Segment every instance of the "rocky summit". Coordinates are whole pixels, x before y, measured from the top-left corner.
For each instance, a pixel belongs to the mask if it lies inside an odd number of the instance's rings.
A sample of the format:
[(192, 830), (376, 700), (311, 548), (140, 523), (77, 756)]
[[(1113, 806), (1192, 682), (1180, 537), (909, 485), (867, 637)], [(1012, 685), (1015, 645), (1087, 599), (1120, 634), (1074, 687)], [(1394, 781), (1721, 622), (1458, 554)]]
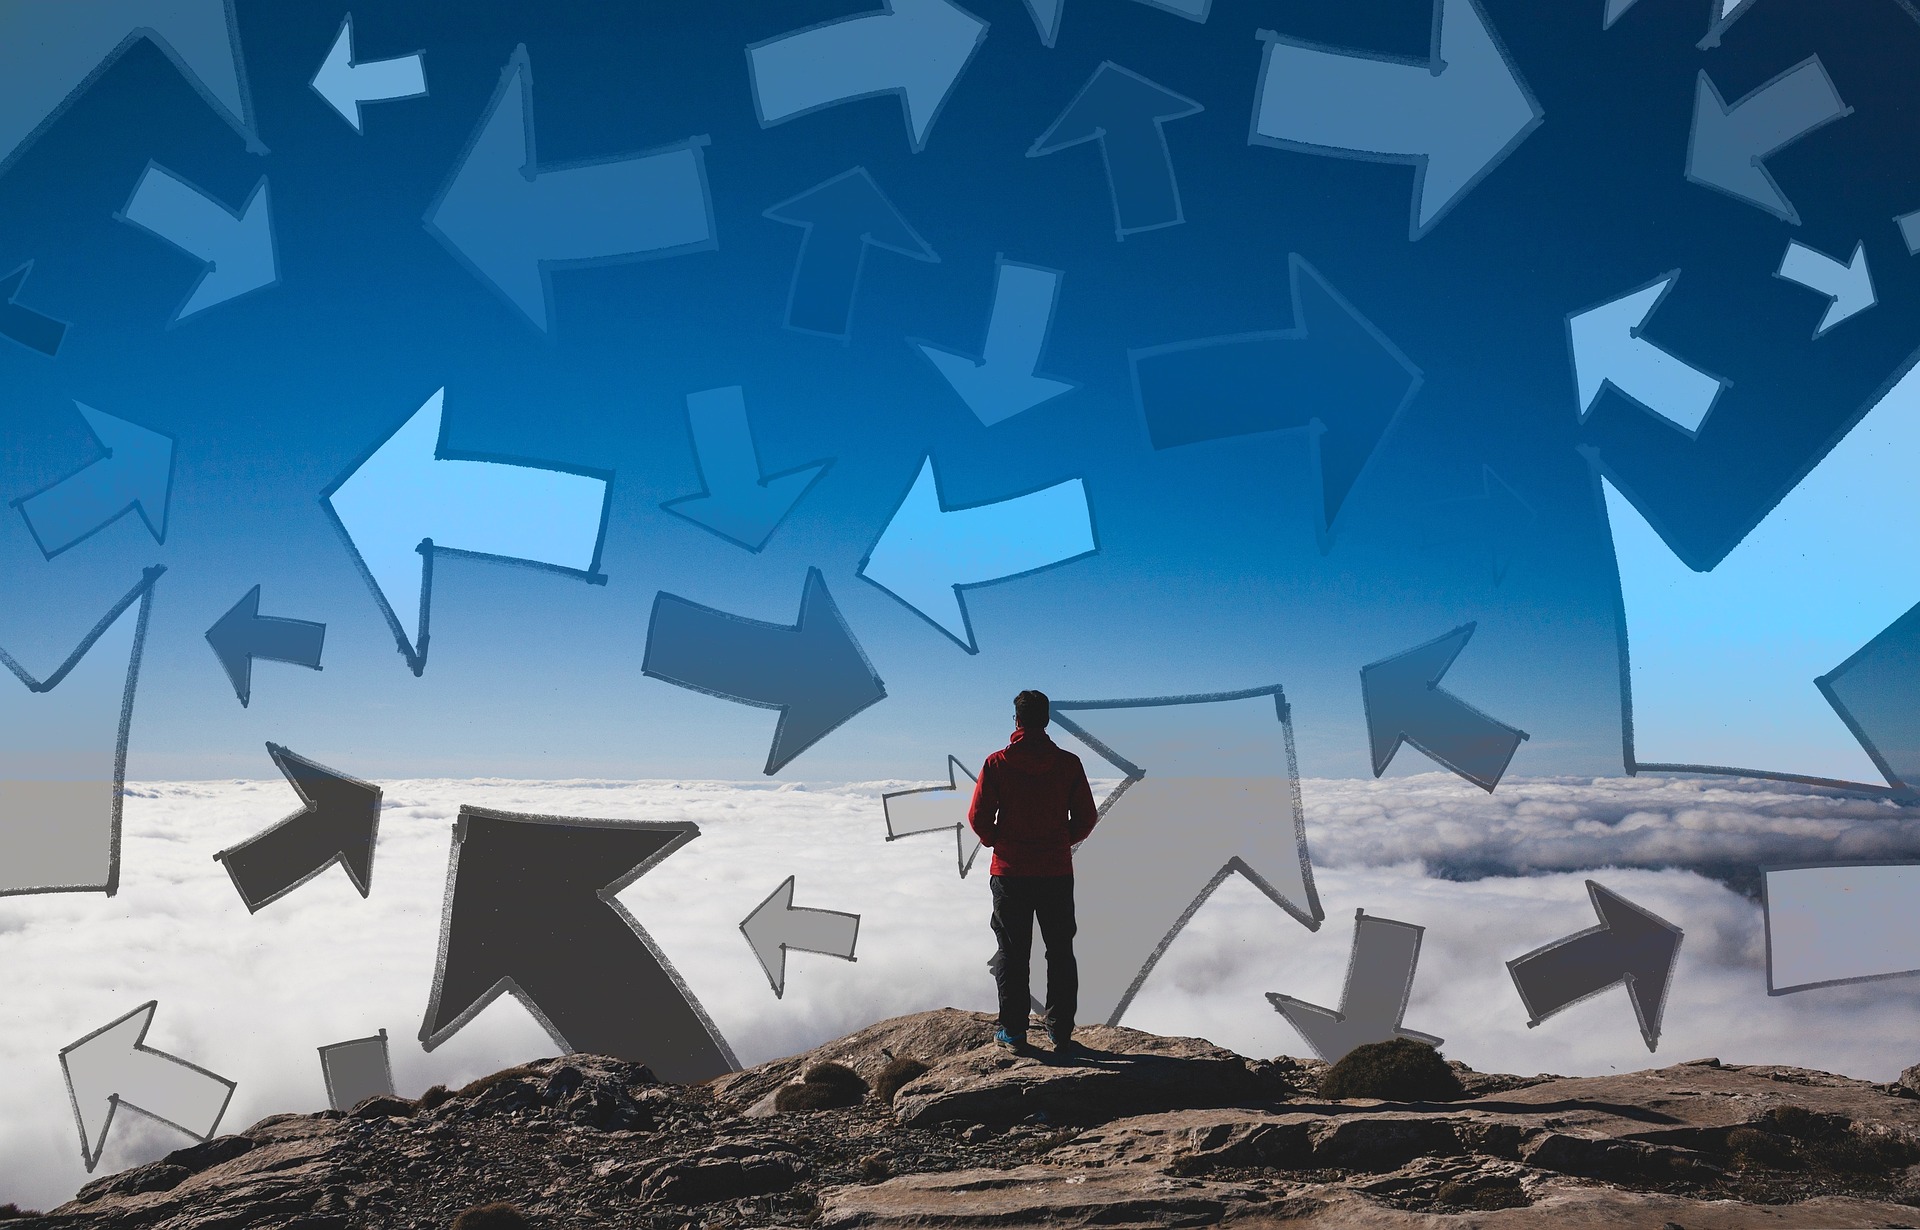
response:
[(1321, 1096), (1323, 1062), (1249, 1059), (1202, 1041), (1097, 1025), (1079, 1030), (1080, 1054), (1014, 1053), (995, 1044), (991, 1016), (947, 1009), (891, 1019), (818, 1048), (690, 1087), (659, 1083), (645, 1066), (577, 1053), (510, 1068), (458, 1089), (370, 1099), (352, 1111), (277, 1116), (86, 1185), (71, 1202), (42, 1214), (0, 1206), (3, 1230), (85, 1227), (119, 1230), (471, 1230), (734, 1227), (1240, 1227), (1533, 1230), (1920, 1227), (1920, 1067), (1887, 1086), (1791, 1067), (1724, 1065), (1714, 1058), (1600, 1078), (1488, 1075), (1450, 1061), (1460, 1089), (1443, 1102)]

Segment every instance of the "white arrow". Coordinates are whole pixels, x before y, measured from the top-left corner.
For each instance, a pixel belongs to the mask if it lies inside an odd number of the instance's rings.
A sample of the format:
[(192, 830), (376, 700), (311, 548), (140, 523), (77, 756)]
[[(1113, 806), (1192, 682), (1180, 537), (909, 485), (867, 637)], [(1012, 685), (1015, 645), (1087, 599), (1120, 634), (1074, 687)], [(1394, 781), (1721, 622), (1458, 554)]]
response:
[(783, 997), (787, 950), (802, 950), (853, 961), (860, 915), (821, 909), (792, 907), (795, 877), (790, 876), (740, 924), (777, 997)]
[(973, 654), (979, 652), (959, 589), (1023, 575), (1093, 553), (1096, 549), (1083, 481), (1076, 478), (1028, 494), (970, 508), (949, 510), (942, 507), (932, 461), (927, 457), (911, 489), (858, 569), (860, 575), (893, 595)]
[[(968, 819), (975, 775), (951, 755), (948, 759), (949, 782), (946, 786), (925, 787), (885, 794), (882, 799), (889, 841), (924, 833), (950, 830), (955, 832), (959, 875), (965, 879), (981, 848), (977, 835), (972, 832)], [(958, 783), (964, 778), (968, 784), (964, 789)]]
[(352, 21), (350, 12), (345, 18), (335, 41), (311, 83), (311, 87), (352, 125), (356, 132), (362, 131), (362, 109), (366, 103), (420, 97), (427, 95), (423, 69), (423, 52), (377, 61), (357, 62), (353, 60)]
[(436, 391), (400, 428), (323, 496), (368, 574), (404, 654), (417, 675), (423, 672), (427, 650), (430, 583), (426, 550), (480, 555), (543, 565), (595, 579), (609, 485), (606, 479), (520, 464), (443, 459), (439, 453), (444, 389)]
[(930, 343), (914, 343), (969, 406), (983, 425), (991, 426), (1078, 387), (1074, 383), (1037, 376), (1035, 372), (1051, 326), (1062, 275), (1060, 271), (999, 259), (997, 263), (997, 281), (982, 354), (978, 360)]
[(1439, 1048), (1442, 1038), (1403, 1028), (1401, 1023), (1409, 1000), (1424, 927), (1368, 915), (1357, 909), (1355, 931), (1340, 1009), (1335, 1011), (1278, 993), (1269, 993), (1267, 998), (1309, 1044), (1319, 1058), (1334, 1063), (1359, 1046), (1403, 1037)]
[(1829, 299), (1829, 308), (1812, 335), (1817, 338), (1837, 324), (1875, 305), (1876, 299), (1862, 243), (1857, 245), (1850, 262), (1844, 265), (1830, 256), (1795, 241), (1790, 241), (1776, 275), (1819, 292)]
[(1620, 297), (1568, 315), (1567, 328), (1575, 373), (1580, 418), (1584, 423), (1604, 385), (1609, 385), (1691, 434), (1696, 433), (1727, 381), (1697, 369), (1643, 337), (1642, 332), (1679, 275), (1677, 269)]
[(98, 1163), (115, 1113), (121, 1105), (132, 1107), (202, 1140), (212, 1137), (237, 1084), (179, 1058), (142, 1045), (158, 1003), (150, 1000), (123, 1017), (63, 1048), (59, 1054), (80, 1132), (85, 1167), (91, 1172)]

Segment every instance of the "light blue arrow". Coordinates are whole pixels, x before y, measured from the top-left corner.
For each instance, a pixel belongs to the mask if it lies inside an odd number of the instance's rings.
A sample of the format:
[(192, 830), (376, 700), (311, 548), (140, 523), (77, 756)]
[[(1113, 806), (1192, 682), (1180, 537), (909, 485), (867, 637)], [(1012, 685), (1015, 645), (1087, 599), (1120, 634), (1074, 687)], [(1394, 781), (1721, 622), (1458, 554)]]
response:
[(427, 96), (422, 52), (378, 61), (356, 62), (353, 58), (352, 19), (349, 13), (345, 18), (336, 40), (311, 83), (312, 88), (358, 132), (362, 131), (362, 111), (366, 103)]
[(427, 653), (432, 553), (452, 552), (541, 565), (596, 581), (609, 485), (607, 479), (521, 464), (445, 459), (439, 452), (444, 390), (438, 390), (407, 421), (322, 497), (350, 541), (415, 675), (423, 673)]
[[(1026, 0), (1027, 6), (1044, 45), (1050, 48), (1055, 45), (1066, 0)], [(1137, 0), (1137, 2), (1167, 11), (1199, 23), (1205, 23), (1213, 0)]]
[(747, 47), (756, 114), (764, 128), (846, 101), (883, 94), (899, 94), (913, 151), (923, 150), (930, 129), (953, 88), (987, 34), (987, 24), (947, 0), (885, 0), (882, 11), (825, 22)]
[(798, 502), (828, 468), (832, 461), (813, 462), (763, 479), (750, 428), (742, 389), (737, 385), (689, 394), (686, 399), (697, 464), (705, 493), (665, 501), (661, 507), (757, 554)]
[(858, 569), (860, 575), (901, 601), (973, 654), (978, 651), (960, 589), (1012, 578), (1089, 555), (1097, 550), (1083, 480), (1076, 478), (1017, 497), (963, 509), (946, 510), (940, 502), (934, 468), (928, 456), (907, 495)]
[(277, 283), (277, 267), (270, 221), (267, 179), (262, 178), (237, 214), (155, 163), (149, 162), (124, 209), (115, 217), (145, 229), (199, 259), (208, 266), (172, 318), (176, 322), (200, 310)]
[(1010, 261), (998, 258), (996, 286), (982, 356), (976, 359), (927, 342), (913, 342), (955, 390), (984, 425), (991, 426), (1078, 387), (1075, 383), (1037, 376), (1035, 370), (1049, 333), (1063, 273), (1056, 270)]
[(1409, 238), (1417, 240), (1538, 126), (1544, 114), (1499, 44), (1477, 0), (1434, 0), (1436, 11), (1431, 57), (1415, 62), (1331, 51), (1268, 31), (1258, 32), (1267, 45), (1256, 93), (1250, 143), (1370, 159), (1411, 163), (1417, 168)]
[(1809, 288), (1829, 298), (1829, 307), (1812, 335), (1817, 338), (1841, 322), (1875, 305), (1876, 300), (1863, 243), (1857, 245), (1850, 261), (1846, 264), (1796, 241), (1790, 241), (1775, 276)]
[(1567, 328), (1575, 375), (1580, 420), (1584, 423), (1606, 384), (1690, 434), (1695, 435), (1727, 382), (1688, 364), (1645, 337), (1643, 332), (1678, 277), (1677, 269), (1619, 297), (1568, 315)]

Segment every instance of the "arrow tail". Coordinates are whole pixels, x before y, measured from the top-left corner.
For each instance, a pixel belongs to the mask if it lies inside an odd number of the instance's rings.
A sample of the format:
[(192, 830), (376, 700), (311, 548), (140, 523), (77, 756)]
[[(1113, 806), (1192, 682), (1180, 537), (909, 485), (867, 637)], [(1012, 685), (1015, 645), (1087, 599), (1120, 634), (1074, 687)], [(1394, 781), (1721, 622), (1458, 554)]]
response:
[(110, 457), (96, 460), (80, 471), (52, 487), (17, 504), (43, 554), (51, 557), (68, 549), (133, 509), (137, 500), (121, 470)]
[(841, 19), (772, 39), (748, 49), (756, 106), (762, 125), (771, 125), (839, 102), (903, 88), (902, 69), (896, 54), (895, 16), (890, 10)]
[(421, 55), (417, 53), (383, 60), (360, 62), (351, 65), (350, 74), (356, 102), (365, 103), (413, 98), (427, 94)]
[(859, 915), (814, 908), (789, 907), (782, 921), (782, 946), (790, 950), (797, 950), (838, 957), (850, 961), (854, 959), (859, 921)]
[(945, 569), (955, 585), (970, 585), (1017, 576), (1092, 553), (1096, 549), (1084, 482), (1077, 477), (1011, 500), (943, 513), (940, 527)]
[(1411, 119), (1429, 106), (1434, 77), (1425, 62), (1418, 64), (1339, 52), (1288, 39), (1271, 31), (1258, 32), (1266, 44), (1254, 116), (1254, 135), (1275, 142), (1310, 146), (1327, 152), (1408, 158), (1425, 153), (1419, 124)]
[(824, 233), (818, 224), (805, 235), (790, 291), (786, 322), (790, 328), (835, 337), (844, 337), (849, 333), (851, 313), (865, 259), (865, 243), (859, 236), (845, 233)]
[(531, 216), (541, 225), (537, 253), (542, 261), (581, 261), (633, 254), (664, 255), (713, 246), (714, 229), (703, 156), (705, 138), (697, 138), (664, 150), (582, 166), (542, 172), (528, 188)]
[(1508, 963), (1510, 973), (1529, 1015), (1530, 1028), (1566, 1008), (1590, 998), (1622, 982), (1626, 972), (1615, 937), (1601, 926), (1553, 943)]
[(998, 267), (994, 300), (990, 313), (983, 355), (984, 365), (1029, 375), (1036, 369), (1051, 325), (1061, 276), (1054, 270), (1004, 261)]
[(1842, 117), (1850, 111), (1816, 55), (1789, 69), (1735, 104), (1728, 117), (1743, 147), (1762, 159), (1828, 122)]
[(212, 262), (227, 245), (227, 237), (239, 226), (241, 217), (153, 162), (149, 163), (123, 213), (122, 217), (205, 262)]
[(792, 652), (799, 638), (796, 629), (749, 619), (694, 603), (663, 591), (655, 597), (642, 673), (720, 698), (766, 708), (780, 708), (791, 701)]

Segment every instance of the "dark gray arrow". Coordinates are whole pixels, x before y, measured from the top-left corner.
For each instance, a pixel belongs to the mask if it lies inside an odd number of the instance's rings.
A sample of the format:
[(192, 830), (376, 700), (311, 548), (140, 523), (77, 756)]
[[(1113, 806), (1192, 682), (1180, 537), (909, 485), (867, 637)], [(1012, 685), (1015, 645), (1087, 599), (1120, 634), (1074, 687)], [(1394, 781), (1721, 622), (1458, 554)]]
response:
[(326, 625), (320, 623), (280, 617), (261, 617), (258, 613), (261, 588), (258, 584), (206, 631), (206, 638), (224, 668), (244, 708), (249, 704), (252, 662), (258, 657), (320, 670)]
[(740, 926), (770, 982), (777, 999), (783, 997), (786, 968), (786, 955), (789, 950), (807, 951), (854, 961), (860, 915), (815, 908), (797, 908), (792, 905), (796, 877), (790, 875), (771, 895), (750, 913)]
[(1816, 55), (1799, 62), (1729, 106), (1704, 70), (1699, 73), (1686, 170), (1686, 179), (1748, 202), (1797, 225), (1801, 217), (1764, 165), (1764, 159), (1819, 127), (1851, 114)]
[(781, 712), (764, 772), (770, 776), (834, 729), (887, 695), (883, 684), (841, 616), (817, 568), (809, 568), (796, 625), (783, 626), (745, 618), (659, 592), (653, 609), (642, 668), (646, 675), (711, 695)]
[(1275, 992), (1266, 997), (1311, 1046), (1318, 1058), (1335, 1063), (1356, 1047), (1403, 1037), (1439, 1048), (1442, 1038), (1403, 1028), (1402, 1021), (1409, 1000), (1424, 927), (1368, 915), (1356, 909), (1355, 933), (1340, 1008), (1336, 1011)]
[(1588, 879), (1585, 883), (1600, 924), (1513, 959), (1506, 964), (1529, 1015), (1529, 1028), (1561, 1010), (1621, 983), (1626, 988), (1648, 1051), (1656, 1050), (1671, 972), (1683, 935), (1682, 930)]
[(222, 862), (251, 913), (291, 892), (337, 862), (363, 898), (369, 895), (372, 864), (380, 811), (381, 788), (336, 772), (269, 742), (266, 746), (275, 763), (305, 804), (304, 809), (240, 844), (212, 856)]
[(1363, 695), (1375, 776), (1383, 774), (1403, 741), (1409, 743), (1454, 772), (1492, 793), (1527, 733), (1499, 722), (1437, 686), (1477, 627), (1470, 622), (1424, 644), (1361, 668)]
[(1117, 240), (1128, 234), (1173, 226), (1185, 219), (1163, 124), (1201, 112), (1204, 106), (1113, 62), (1104, 61), (1051, 127), (1029, 149), (1027, 157), (1039, 157), (1095, 140), (1101, 148), (1114, 209)]
[(923, 262), (937, 263), (939, 258), (890, 202), (864, 167), (854, 167), (764, 211), (765, 218), (801, 227), (805, 232), (796, 264), (785, 317), (786, 327), (843, 339), (848, 336), (852, 311), (868, 247), (876, 247)]
[(700, 832), (690, 822), (635, 822), (511, 814), (464, 806), (456, 822), (438, 965), (429, 1006), (419, 1036), (424, 1049), (433, 1051), (502, 994), (513, 993), (565, 1051), (594, 1053), (647, 1064), (662, 1080), (688, 1084), (736, 1069), (737, 1060), (689, 989), (616, 895)]
[(76, 402), (77, 407), (105, 454), (75, 474), (36, 495), (12, 501), (19, 508), (44, 556), (51, 559), (131, 511), (137, 511), (156, 542), (164, 543), (172, 473), (173, 441), (168, 437)]
[(29, 259), (0, 280), (0, 334), (50, 357), (56, 355), (68, 325), (14, 302), (34, 265)]

